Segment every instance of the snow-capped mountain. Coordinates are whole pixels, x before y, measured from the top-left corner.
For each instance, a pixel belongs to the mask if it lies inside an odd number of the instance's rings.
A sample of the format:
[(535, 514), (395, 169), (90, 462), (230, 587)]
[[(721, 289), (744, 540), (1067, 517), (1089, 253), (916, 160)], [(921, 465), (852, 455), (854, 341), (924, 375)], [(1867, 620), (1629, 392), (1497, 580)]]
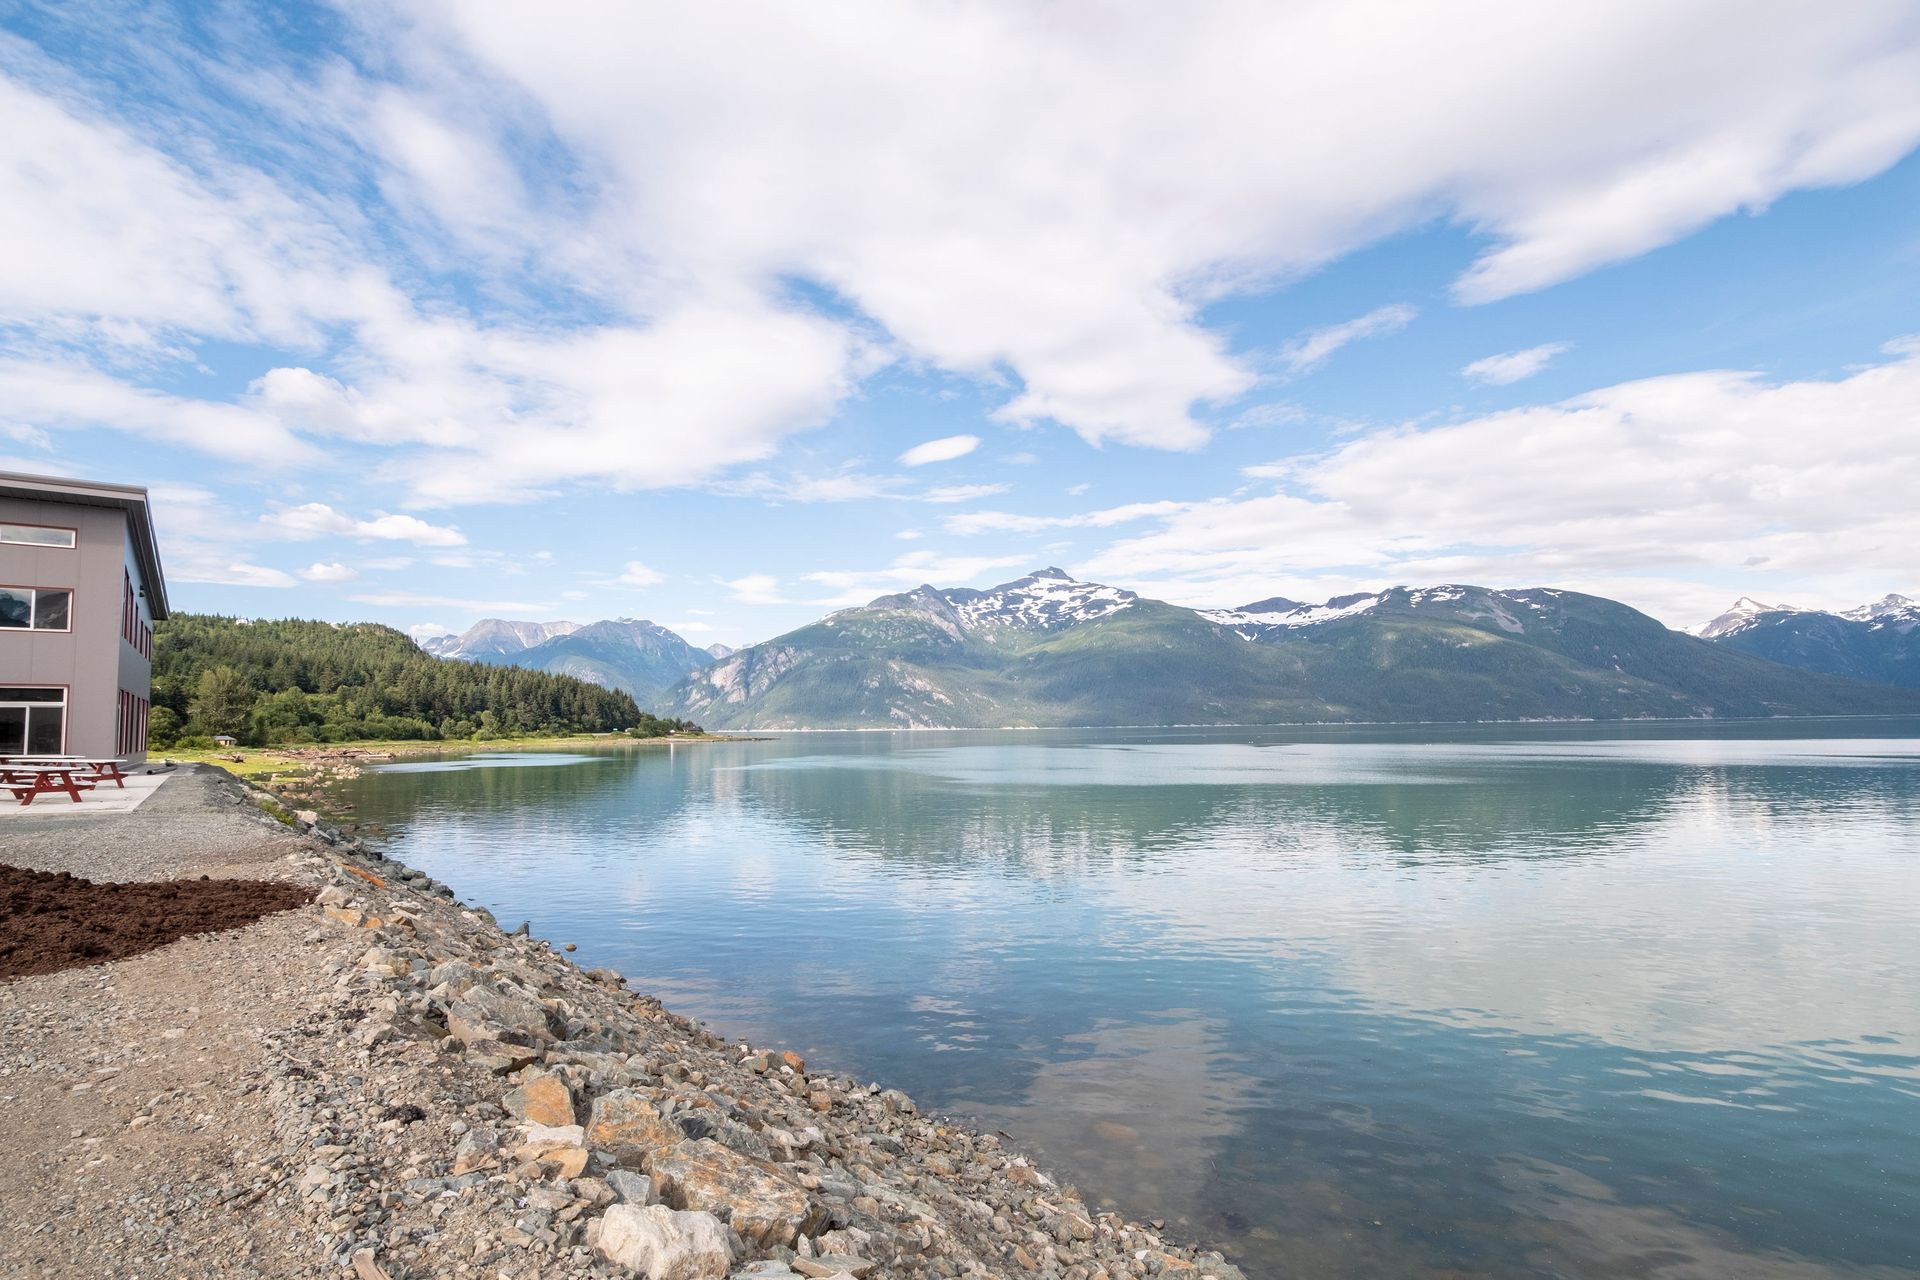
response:
[(1878, 601), (1851, 609), (1830, 611), (1763, 606), (1747, 598), (1700, 630), (1702, 636), (1738, 651), (1811, 672), (1906, 687), (1920, 687), (1920, 604), (1903, 595), (1889, 594)]
[(1821, 678), (1753, 659), (1676, 631), (1618, 602), (1549, 588), (1501, 591), (1466, 585), (1394, 588), (1311, 604), (1278, 598), (1202, 613), (1048, 569), (984, 590), (922, 587), (850, 608), (701, 668), (664, 695), (662, 712), (729, 729), (1248, 724), (1298, 721), (1759, 716), (1873, 711), (1892, 701), (1920, 710), (1920, 696)]
[(936, 592), (951, 607), (964, 628), (975, 631), (996, 628), (1054, 631), (1104, 618), (1133, 606), (1139, 599), (1134, 593), (1113, 587), (1076, 580), (1057, 567), (1048, 567), (1026, 577), (985, 590), (957, 589)]
[(1884, 621), (1897, 626), (1902, 622), (1920, 618), (1920, 604), (1905, 596), (1890, 593), (1879, 601), (1840, 612), (1837, 616), (1854, 621), (1869, 622)]
[(1794, 606), (1782, 604), (1766, 604), (1744, 595), (1728, 609), (1697, 629), (1694, 633), (1705, 639), (1717, 639), (1752, 624), (1757, 618), (1770, 613), (1797, 613), (1802, 611)]
[(498, 663), (513, 655), (558, 636), (568, 635), (580, 629), (582, 624), (569, 621), (538, 622), (490, 618), (481, 620), (459, 635), (437, 637), (421, 642), (421, 648), (437, 657)]

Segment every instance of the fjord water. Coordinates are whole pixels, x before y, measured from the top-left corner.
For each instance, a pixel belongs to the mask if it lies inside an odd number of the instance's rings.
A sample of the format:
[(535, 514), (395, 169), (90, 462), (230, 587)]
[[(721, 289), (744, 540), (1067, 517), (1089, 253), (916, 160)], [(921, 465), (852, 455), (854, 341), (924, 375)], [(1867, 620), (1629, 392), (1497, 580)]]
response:
[(1101, 1201), (1226, 1248), (1253, 1276), (1920, 1277), (1920, 720), (1732, 725), (814, 735), (641, 750), (408, 761), (364, 775), (346, 796), (402, 857), (542, 937), (578, 943), (584, 965), (610, 965), (718, 1031), (804, 1052), (811, 1065), (907, 1088), (921, 1103), (1006, 1131)]

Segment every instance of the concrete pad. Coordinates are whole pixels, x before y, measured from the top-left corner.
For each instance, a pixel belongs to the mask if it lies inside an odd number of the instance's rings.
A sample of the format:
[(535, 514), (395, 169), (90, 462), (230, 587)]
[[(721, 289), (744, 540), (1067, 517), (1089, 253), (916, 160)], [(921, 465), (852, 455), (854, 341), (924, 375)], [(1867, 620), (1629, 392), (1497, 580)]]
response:
[(130, 813), (139, 807), (175, 773), (171, 770), (152, 773), (144, 772), (148, 768), (159, 769), (158, 765), (147, 765), (127, 774), (124, 789), (109, 782), (82, 793), (83, 799), (76, 804), (65, 794), (55, 793), (38, 796), (31, 805), (23, 806), (15, 802), (10, 794), (0, 793), (0, 824), (19, 818), (34, 819), (52, 817), (106, 817)]

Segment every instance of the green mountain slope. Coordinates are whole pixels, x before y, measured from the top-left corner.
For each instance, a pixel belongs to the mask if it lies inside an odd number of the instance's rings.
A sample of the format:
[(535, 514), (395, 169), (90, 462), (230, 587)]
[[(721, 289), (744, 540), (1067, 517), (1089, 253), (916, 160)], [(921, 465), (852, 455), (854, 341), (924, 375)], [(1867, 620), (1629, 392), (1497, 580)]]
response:
[(1467, 587), (1391, 591), (1307, 606), (1277, 599), (1241, 610), (1197, 612), (1046, 571), (982, 592), (920, 589), (839, 613), (713, 664), (669, 691), (666, 712), (726, 728), (968, 727), (1560, 718), (1713, 717), (1867, 713), (1920, 708), (1920, 698), (1797, 672), (1682, 635), (1615, 601), (1554, 590), (1499, 592)]

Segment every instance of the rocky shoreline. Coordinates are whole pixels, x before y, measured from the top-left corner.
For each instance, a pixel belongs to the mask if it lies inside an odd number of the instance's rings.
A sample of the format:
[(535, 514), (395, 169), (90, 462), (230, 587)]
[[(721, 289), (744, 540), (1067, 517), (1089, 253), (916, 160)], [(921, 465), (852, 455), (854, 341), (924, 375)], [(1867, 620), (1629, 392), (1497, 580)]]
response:
[(273, 1125), (218, 1188), (200, 1188), (225, 1212), (280, 1218), (308, 1241), (321, 1275), (349, 1270), (363, 1280), (408, 1280), (420, 1276), (611, 1277), (693, 1280), (745, 1277), (1037, 1276), (1076, 1280), (1171, 1274), (1239, 1278), (1221, 1255), (1176, 1245), (1151, 1228), (1099, 1211), (993, 1136), (922, 1113), (902, 1092), (810, 1070), (797, 1055), (726, 1041), (628, 988), (616, 972), (580, 969), (564, 952), (458, 902), (451, 890), (306, 811), (289, 816), (272, 794), (213, 770), (196, 770), (170, 784), (203, 783), (207, 804), (259, 824), (261, 837), (285, 843), (284, 875), (318, 890), (299, 938), (321, 980), (259, 1032), (266, 1051), (232, 1086), (265, 1106)]

